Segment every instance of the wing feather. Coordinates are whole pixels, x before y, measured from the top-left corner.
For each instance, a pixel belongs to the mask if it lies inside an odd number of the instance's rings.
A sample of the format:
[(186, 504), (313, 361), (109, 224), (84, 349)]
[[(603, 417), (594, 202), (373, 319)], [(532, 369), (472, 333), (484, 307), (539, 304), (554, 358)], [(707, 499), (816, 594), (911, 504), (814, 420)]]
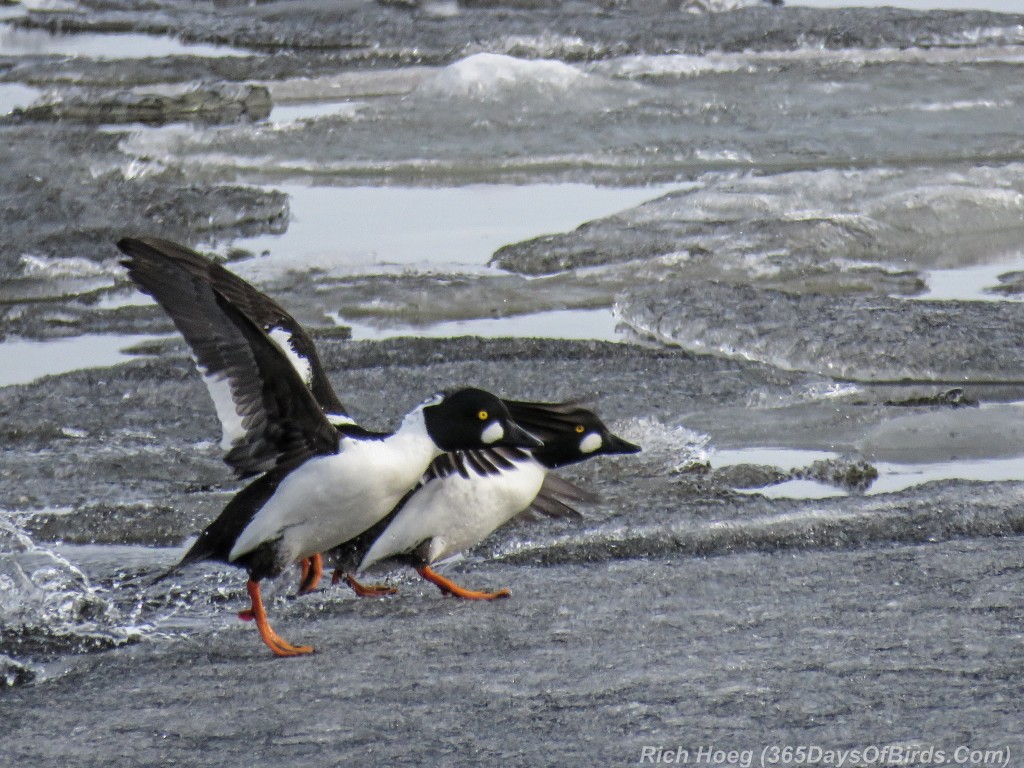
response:
[(539, 493), (528, 509), (518, 517), (531, 519), (533, 513), (552, 518), (565, 518), (582, 519), (582, 514), (571, 505), (585, 502), (585, 504), (594, 503), (599, 500), (598, 495), (549, 472), (545, 477)]
[(117, 245), (129, 258), (125, 263), (131, 271), (133, 262), (147, 262), (160, 259), (174, 264), (197, 280), (208, 285), (260, 328), (281, 350), (295, 367), (325, 413), (335, 416), (348, 416), (347, 411), (333, 390), (312, 340), (301, 324), (278, 303), (221, 265), (188, 248), (173, 242), (156, 238), (123, 238)]
[(224, 427), (227, 453), (224, 460), (241, 475), (257, 473), (304, 455), (336, 451), (339, 436), (291, 362), (258, 323), (236, 305), (233, 298), (222, 293), (196, 263), (200, 256), (165, 241), (124, 240), (117, 244), (128, 257), (124, 262), (133, 281), (161, 305), (191, 348), (198, 367), (208, 385)]

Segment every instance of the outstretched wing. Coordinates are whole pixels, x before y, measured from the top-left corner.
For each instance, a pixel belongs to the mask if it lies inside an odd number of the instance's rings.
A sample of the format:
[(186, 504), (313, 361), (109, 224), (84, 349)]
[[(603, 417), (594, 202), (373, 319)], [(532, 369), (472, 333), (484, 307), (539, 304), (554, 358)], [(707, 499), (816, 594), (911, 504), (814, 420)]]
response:
[(148, 237), (122, 239), (117, 245), (130, 259), (124, 263), (131, 269), (131, 261), (162, 259), (175, 264), (194, 278), (204, 282), (258, 326), (281, 351), (296, 370), (332, 423), (352, 423), (351, 419), (331, 386), (312, 340), (300, 323), (275, 301), (221, 265), (204, 257), (190, 249), (170, 241)]
[(263, 328), (235, 305), (234, 300), (221, 292), (183, 248), (159, 241), (125, 239), (117, 244), (128, 257), (124, 262), (132, 280), (162, 306), (192, 349), (198, 367), (208, 387), (224, 429), (225, 461), (241, 475), (263, 472), (279, 464), (310, 454), (336, 452), (339, 436), (289, 358), (270, 338)]

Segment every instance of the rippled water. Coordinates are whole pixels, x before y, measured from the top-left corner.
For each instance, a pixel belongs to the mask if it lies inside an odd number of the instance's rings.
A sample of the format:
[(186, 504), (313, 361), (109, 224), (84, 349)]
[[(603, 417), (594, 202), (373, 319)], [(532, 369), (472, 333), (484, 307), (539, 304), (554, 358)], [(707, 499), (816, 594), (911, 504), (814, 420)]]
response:
[[(268, 83), (277, 103), (268, 120), (246, 124), (119, 129), (123, 176), (137, 180), (173, 167), (198, 184), (243, 183), (284, 190), (291, 200), (288, 231), (214, 243), (217, 250), (241, 249), (255, 256), (231, 264), (240, 274), (293, 299), (321, 326), (350, 325), (357, 340), (399, 336), (527, 336), (655, 343), (738, 362), (697, 383), (729, 403), (675, 410), (634, 382), (656, 416), (625, 419), (616, 427), (646, 450), (632, 462), (610, 462), (593, 479), (613, 493), (582, 529), (503, 533), (492, 549), (510, 562), (583, 564), (633, 557), (682, 557), (1001, 535), (1019, 524), (1002, 483), (1020, 478), (1024, 449), (1011, 403), (1024, 385), (1018, 276), (1024, 257), (1024, 26), (996, 17), (938, 37), (924, 16), (910, 41), (890, 34), (887, 11), (848, 31), (878, 46), (850, 46), (828, 35), (741, 51), (710, 37), (703, 52), (617, 55), (564, 36), (498, 40), (491, 51), (466, 50), (447, 66), (370, 69)], [(240, 601), (237, 579), (209, 571), (148, 591), (142, 576), (172, 563), (177, 551), (101, 545), (76, 549), (35, 542), (18, 511), (0, 514), (1, 630), (21, 643), (13, 661), (122, 643), (221, 616), (220, 603)], [(102, 264), (21, 254), (19, 278), (0, 287), (4, 302), (47, 303), (110, 289), (120, 271), (113, 258)], [(118, 363), (121, 348), (145, 337), (88, 334), (38, 347), (16, 339), (0, 346), (6, 385), (77, 367)], [(4, 30), (3, 53), (108, 56), (108, 38)], [(1003, 409), (893, 404), (871, 386), (896, 390), (976, 387)], [(116, 55), (236, 56), (242, 51), (127, 36)], [(127, 448), (82, 432), (118, 472), (136, 450), (160, 451), (158, 438), (139, 432)], [(828, 479), (864, 460), (879, 474), (866, 486)], [(990, 483), (977, 509), (940, 481)], [(137, 295), (106, 291), (95, 307), (100, 314), (136, 306)], [(777, 379), (750, 392), (741, 388), (740, 361)], [(0, 111), (35, 95), (29, 86), (2, 85)], [(933, 481), (939, 485), (909, 499), (899, 492)], [(210, 485), (191, 492), (215, 509)], [(39, 349), (46, 367), (34, 367), (26, 353)], [(207, 437), (187, 434), (193, 454)], [(986, 8), (1019, 11), (994, 0)]]

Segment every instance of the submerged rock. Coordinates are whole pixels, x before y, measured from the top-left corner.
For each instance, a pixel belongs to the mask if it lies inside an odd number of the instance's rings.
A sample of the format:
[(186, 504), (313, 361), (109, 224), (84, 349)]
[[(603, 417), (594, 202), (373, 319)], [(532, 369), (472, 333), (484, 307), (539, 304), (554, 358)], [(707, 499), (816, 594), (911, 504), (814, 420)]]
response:
[(796, 479), (813, 480), (842, 488), (849, 491), (860, 492), (867, 490), (878, 477), (878, 470), (868, 462), (861, 460), (837, 459), (815, 461), (808, 467), (797, 469), (792, 472), (792, 477)]
[(909, 407), (930, 406), (947, 406), (952, 408), (971, 407), (978, 407), (979, 401), (975, 398), (967, 394), (963, 388), (958, 387), (930, 395), (910, 397), (900, 400), (893, 400), (885, 401), (884, 405)]
[(196, 88), (183, 93), (172, 95), (138, 92), (125, 92), (90, 94), (65, 94), (57, 101), (37, 103), (25, 108), (14, 110), (10, 118), (13, 122), (62, 121), (97, 124), (114, 124), (137, 123), (160, 125), (176, 122), (196, 122), (206, 124), (230, 123), (242, 120), (254, 121), (268, 118), (272, 105), (268, 89), (262, 86), (225, 84), (214, 87)]
[(998, 276), (999, 284), (985, 289), (988, 293), (1007, 296), (1019, 296), (1024, 293), (1024, 271), (1011, 271)]

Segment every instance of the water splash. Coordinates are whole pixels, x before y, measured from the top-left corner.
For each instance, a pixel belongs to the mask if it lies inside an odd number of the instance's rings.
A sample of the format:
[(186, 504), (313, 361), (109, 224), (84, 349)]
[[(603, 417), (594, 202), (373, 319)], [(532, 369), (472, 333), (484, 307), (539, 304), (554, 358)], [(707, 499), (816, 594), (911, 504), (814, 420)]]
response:
[(709, 437), (679, 425), (668, 425), (652, 417), (611, 423), (613, 431), (625, 439), (642, 446), (645, 459), (643, 463), (610, 459), (623, 471), (638, 474), (677, 474), (685, 472), (696, 466), (707, 464), (709, 460)]
[(61, 653), (79, 653), (115, 647), (137, 639), (144, 628), (137, 626), (137, 611), (124, 611), (105, 596), (102, 590), (92, 585), (84, 572), (74, 564), (53, 550), (35, 543), (17, 524), (9, 513), (0, 511), (0, 679), (11, 685), (27, 682), (35, 676), (31, 668), (22, 665), (24, 659), (46, 659)]

